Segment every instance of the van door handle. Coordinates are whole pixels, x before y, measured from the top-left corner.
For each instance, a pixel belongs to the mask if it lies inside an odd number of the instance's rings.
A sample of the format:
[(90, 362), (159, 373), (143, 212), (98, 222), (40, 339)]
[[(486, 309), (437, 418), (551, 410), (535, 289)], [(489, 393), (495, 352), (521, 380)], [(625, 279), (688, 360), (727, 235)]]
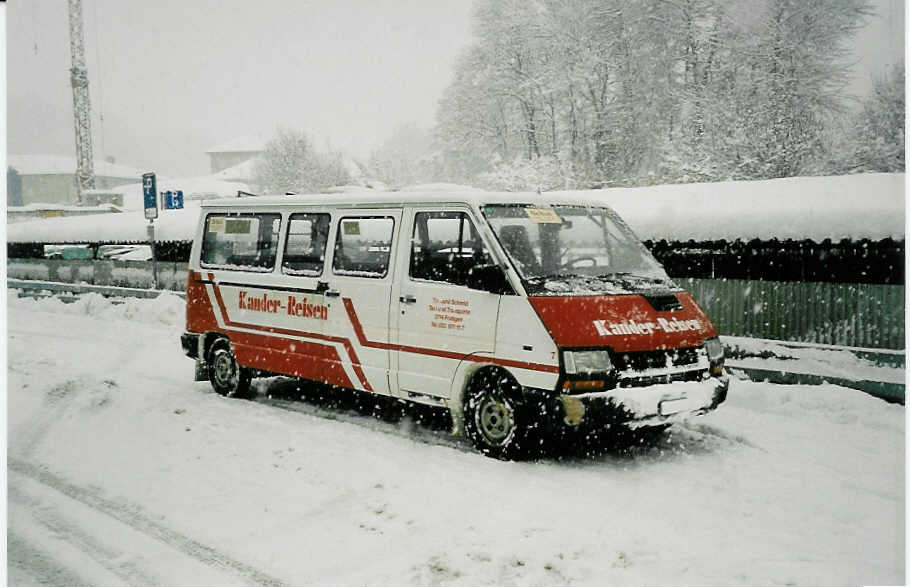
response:
[(410, 304), (416, 303), (417, 300), (415, 296), (410, 294), (406, 294), (399, 297), (400, 302)]
[(328, 289), (323, 292), (326, 297), (339, 297), (340, 295), (340, 291), (333, 289)]

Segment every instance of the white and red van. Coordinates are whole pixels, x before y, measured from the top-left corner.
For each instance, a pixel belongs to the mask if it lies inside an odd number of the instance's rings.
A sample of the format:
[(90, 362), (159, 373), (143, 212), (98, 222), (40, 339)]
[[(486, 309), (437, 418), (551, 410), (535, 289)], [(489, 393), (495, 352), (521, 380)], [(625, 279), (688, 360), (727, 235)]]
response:
[(723, 371), (724, 354), (715, 328), (690, 295), (677, 286), (617, 214), (601, 202), (567, 196), (530, 194), (392, 192), (242, 198), (204, 203), (189, 263), (186, 332), (182, 337), (183, 348), (220, 394), (245, 395), (255, 374), (281, 374), (450, 409), (455, 433), (464, 433), (484, 454), (511, 458), (543, 428), (581, 429), (656, 425), (713, 409), (726, 398), (728, 380)]

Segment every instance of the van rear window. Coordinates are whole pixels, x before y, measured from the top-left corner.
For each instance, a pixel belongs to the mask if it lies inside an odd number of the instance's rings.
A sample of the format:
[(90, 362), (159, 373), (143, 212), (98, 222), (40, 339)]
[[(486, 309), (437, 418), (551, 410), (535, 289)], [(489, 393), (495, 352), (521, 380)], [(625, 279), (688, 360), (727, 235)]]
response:
[(206, 218), (202, 247), (201, 266), (206, 268), (261, 272), (271, 271), (274, 267), (281, 222), (280, 213), (266, 214), (209, 214)]

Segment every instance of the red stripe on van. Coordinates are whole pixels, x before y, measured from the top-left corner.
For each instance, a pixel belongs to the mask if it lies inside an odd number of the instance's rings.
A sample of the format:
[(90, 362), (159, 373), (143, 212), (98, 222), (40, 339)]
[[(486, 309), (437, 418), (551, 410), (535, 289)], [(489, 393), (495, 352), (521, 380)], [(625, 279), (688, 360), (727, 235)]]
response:
[[(342, 344), (350, 357), (353, 369), (364, 389), (369, 392), (374, 391), (365, 374), (356, 352), (350, 340), (346, 338), (330, 336), (322, 334), (303, 331), (236, 322), (232, 321), (229, 317), (218, 285), (213, 283), (213, 290), (225, 325), (235, 328), (243, 328), (293, 336), (302, 336)], [(274, 341), (280, 341), (280, 338), (269, 337), (273, 342), (265, 348), (270, 348), (274, 346)], [(277, 368), (274, 372), (283, 372)], [(259, 368), (270, 370), (264, 366)], [(322, 379), (320, 376), (315, 378)], [(345, 386), (354, 387), (349, 385)]]
[(559, 373), (559, 367), (555, 365), (549, 365), (474, 355), (467, 355), (450, 351), (400, 345), (370, 341), (366, 337), (352, 302), (351, 298), (343, 298), (344, 305), (359, 342), (363, 346), (419, 354), (455, 359), (496, 364), (502, 366), (555, 373)]

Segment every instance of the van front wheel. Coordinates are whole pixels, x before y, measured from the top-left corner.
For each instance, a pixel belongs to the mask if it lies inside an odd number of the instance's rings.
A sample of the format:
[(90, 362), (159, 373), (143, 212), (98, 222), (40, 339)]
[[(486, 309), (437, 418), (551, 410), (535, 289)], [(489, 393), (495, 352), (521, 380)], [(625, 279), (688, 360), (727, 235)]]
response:
[(208, 375), (213, 388), (217, 393), (230, 397), (238, 397), (242, 398), (249, 397), (252, 375), (251, 371), (238, 363), (228, 340), (224, 338), (220, 338), (213, 343), (208, 353)]
[(511, 459), (519, 456), (519, 449), (525, 434), (519, 407), (520, 397), (520, 388), (510, 375), (502, 370), (493, 368), (480, 371), (472, 378), (467, 391), (464, 407), (464, 425), (466, 435), (480, 452), (492, 457), (502, 459)]

